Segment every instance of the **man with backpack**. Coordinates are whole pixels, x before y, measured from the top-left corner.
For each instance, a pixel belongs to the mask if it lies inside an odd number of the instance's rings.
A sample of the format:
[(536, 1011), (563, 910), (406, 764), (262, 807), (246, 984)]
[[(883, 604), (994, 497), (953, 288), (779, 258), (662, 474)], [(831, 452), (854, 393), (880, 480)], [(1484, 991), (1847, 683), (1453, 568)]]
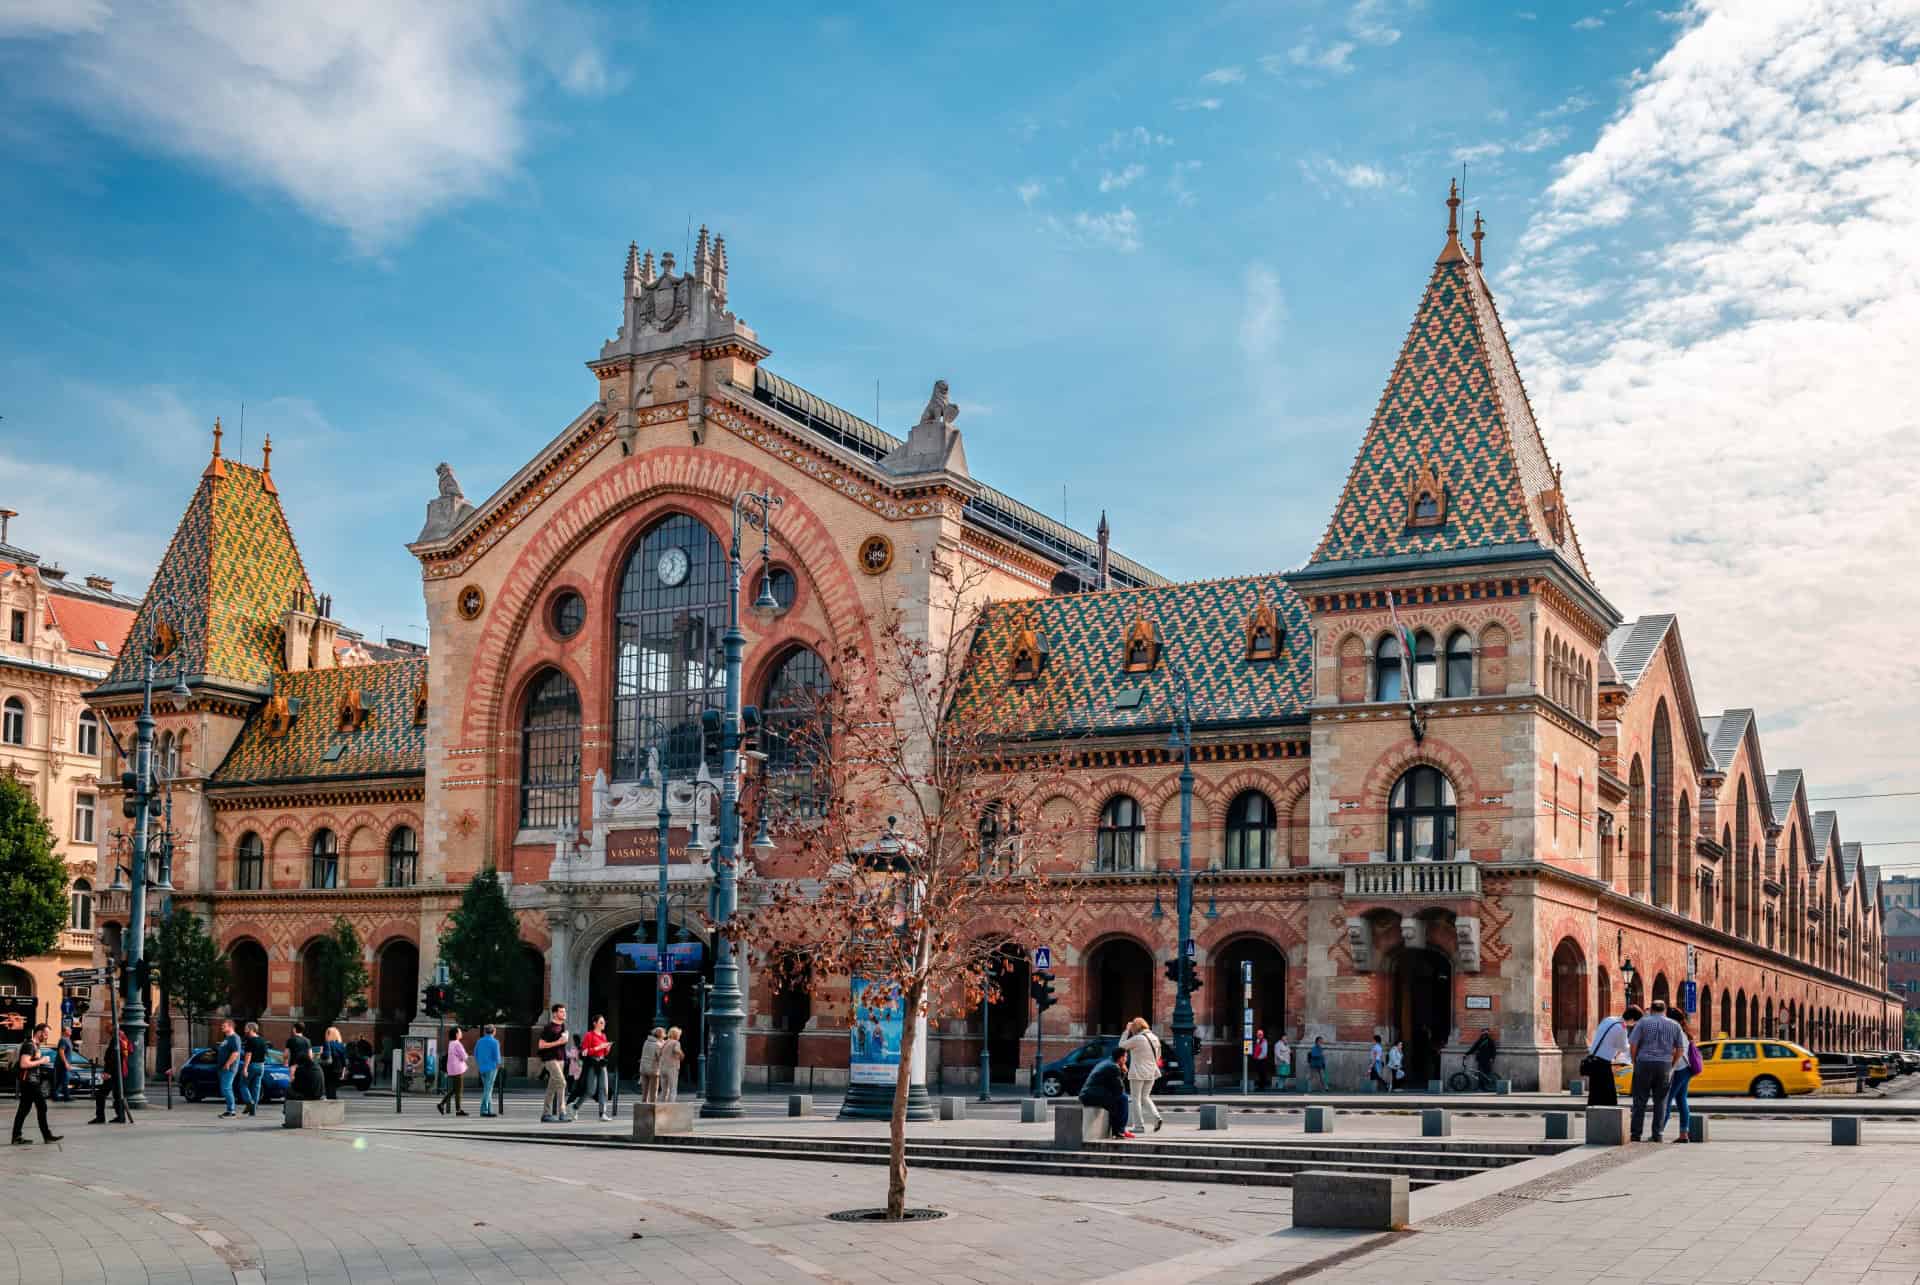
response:
[(13, 1125), (11, 1140), (13, 1145), (30, 1145), (30, 1140), (24, 1136), (23, 1129), (29, 1112), (37, 1112), (37, 1121), (43, 1140), (48, 1143), (59, 1142), (62, 1137), (51, 1132), (48, 1118), (46, 1088), (52, 1074), (53, 1056), (44, 1050), (49, 1034), (49, 1027), (43, 1022), (34, 1027), (18, 1047), (15, 1064), (18, 1105)]

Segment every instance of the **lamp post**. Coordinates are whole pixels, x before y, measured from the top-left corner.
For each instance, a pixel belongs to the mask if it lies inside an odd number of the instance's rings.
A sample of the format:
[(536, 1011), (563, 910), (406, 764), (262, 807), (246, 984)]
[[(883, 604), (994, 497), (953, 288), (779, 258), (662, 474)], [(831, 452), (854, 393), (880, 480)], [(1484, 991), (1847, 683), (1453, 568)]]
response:
[(761, 586), (753, 605), (756, 616), (769, 619), (780, 610), (768, 576), (772, 514), (784, 501), (770, 490), (743, 493), (735, 498), (729, 557), (728, 625), (724, 635), (725, 703), (721, 732), (722, 766), (719, 844), (715, 852), (714, 905), (716, 956), (708, 1022), (712, 1040), (708, 1072), (708, 1092), (700, 1112), (705, 1118), (734, 1118), (745, 1114), (740, 1095), (744, 1068), (743, 1026), (745, 1022), (737, 946), (726, 936), (737, 902), (736, 860), (739, 842), (738, 779), (742, 729), (741, 674), (745, 640), (740, 621), (740, 597), (744, 572), (741, 547), (744, 527), (751, 525), (761, 531)]
[(1623, 1008), (1632, 1002), (1633, 984), (1636, 971), (1629, 958), (1623, 960), (1621, 968), (1623, 983)]
[[(170, 624), (163, 624), (164, 634), (154, 626), (160, 604), (168, 600), (155, 598), (156, 611), (149, 616), (145, 635), (140, 641), (142, 664), (142, 704), (137, 720), (133, 771), (120, 775), (126, 798), (123, 807), (135, 823), (129, 859), (129, 910), (124, 972), (125, 1000), (121, 1023), (135, 1052), (127, 1069), (125, 1098), (131, 1108), (145, 1107), (145, 1035), (148, 1023), (140, 977), (146, 927), (147, 871), (150, 817), (162, 804), (155, 787), (152, 757), (154, 737), (153, 697), (163, 637), (179, 638)], [(176, 709), (185, 707), (192, 694), (177, 671), (168, 695)], [(177, 654), (177, 641), (168, 649)]]
[(1190, 682), (1184, 667), (1169, 660), (1167, 668), (1179, 686), (1180, 699), (1171, 744), (1181, 750), (1182, 768), (1179, 780), (1181, 797), (1179, 867), (1176, 900), (1177, 939), (1177, 990), (1172, 1022), (1176, 1056), (1182, 1072), (1182, 1092), (1195, 1093), (1194, 1058), (1195, 1019), (1191, 998), (1193, 961), (1188, 951), (1193, 916), (1193, 877), (1191, 853), (1194, 776), (1192, 765), (1192, 707)]

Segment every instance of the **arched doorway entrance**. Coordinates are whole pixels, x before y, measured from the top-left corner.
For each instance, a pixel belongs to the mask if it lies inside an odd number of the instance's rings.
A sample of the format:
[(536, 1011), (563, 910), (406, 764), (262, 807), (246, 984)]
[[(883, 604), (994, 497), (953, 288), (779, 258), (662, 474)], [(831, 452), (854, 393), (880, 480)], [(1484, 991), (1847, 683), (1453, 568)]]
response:
[(1387, 1038), (1404, 1040), (1407, 1084), (1423, 1090), (1429, 1080), (1440, 1078), (1440, 1053), (1452, 1032), (1452, 970), (1449, 958), (1432, 949), (1405, 947), (1396, 956), (1392, 970), (1391, 1006), (1386, 1020)]
[[(570, 1024), (577, 1022), (583, 1031), (594, 1016), (606, 1015), (608, 1037), (613, 1043), (613, 1064), (620, 1076), (630, 1079), (635, 1075), (644, 1043), (655, 1022), (658, 975), (625, 970), (621, 965), (621, 946), (655, 943), (656, 924), (650, 919), (632, 924), (610, 936), (596, 951), (589, 971), (588, 1012), (582, 1016), (569, 1012)], [(669, 924), (669, 944), (700, 943), (703, 947), (698, 973), (676, 973), (666, 993), (666, 1026), (680, 1026), (686, 1057), (682, 1065), (680, 1086), (684, 1093), (697, 1084), (700, 1053), (705, 1034), (702, 1028), (702, 997), (712, 978), (713, 954), (702, 936), (678, 924)]]
[(1099, 945), (1089, 954), (1085, 971), (1089, 986), (1086, 1015), (1087, 1035), (1119, 1035), (1132, 1017), (1141, 1016), (1155, 1024), (1153, 975), (1155, 962), (1146, 948), (1128, 938), (1113, 938)]
[(992, 974), (994, 990), (987, 1007), (987, 1044), (992, 1084), (1013, 1084), (1021, 1062), (1021, 1043), (1030, 1021), (1029, 962), (1025, 948), (1008, 942), (995, 950)]
[(382, 946), (377, 958), (377, 996), (374, 1037), (375, 1048), (382, 1050), (398, 1046), (417, 1011), (420, 989), (418, 948), (410, 941), (397, 937)]
[(1571, 938), (1563, 938), (1556, 948), (1553, 957), (1552, 1022), (1556, 1043), (1564, 1050), (1578, 1049), (1584, 1051), (1587, 1042), (1589, 1026), (1587, 1018), (1584, 956), (1578, 944)]
[(812, 1017), (811, 968), (806, 962), (797, 962), (788, 967), (769, 966), (766, 975), (772, 993), (770, 1007), (771, 1028), (768, 1039), (766, 1057), (770, 1081), (776, 1083), (793, 1083), (797, 1080), (802, 1035)]
[(251, 939), (241, 939), (229, 949), (230, 973), (229, 1014), (237, 1024), (258, 1020), (267, 1012), (269, 965), (265, 947)]
[(1670, 1005), (1671, 1001), (1670, 985), (1666, 976), (1663, 972), (1656, 976), (1653, 987), (1652, 1000), (1661, 1004)]
[(1270, 1041), (1286, 1032), (1286, 1001), (1287, 969), (1285, 956), (1274, 942), (1263, 937), (1241, 937), (1214, 952), (1212, 986), (1213, 992), (1211, 1057), (1205, 1061), (1215, 1077), (1238, 1085), (1241, 1065), (1242, 1041), (1252, 1037), (1252, 1029), (1243, 1029), (1244, 964), (1252, 963), (1252, 1027), (1265, 1032)]

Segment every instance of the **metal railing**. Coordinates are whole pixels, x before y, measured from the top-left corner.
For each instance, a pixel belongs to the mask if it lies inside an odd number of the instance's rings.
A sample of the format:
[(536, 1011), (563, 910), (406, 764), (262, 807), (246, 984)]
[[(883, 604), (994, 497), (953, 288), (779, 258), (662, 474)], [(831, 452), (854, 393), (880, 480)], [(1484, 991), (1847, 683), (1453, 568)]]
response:
[(1344, 866), (1344, 895), (1349, 898), (1438, 897), (1478, 896), (1481, 890), (1480, 873), (1477, 863), (1467, 860), (1446, 862), (1375, 862)]

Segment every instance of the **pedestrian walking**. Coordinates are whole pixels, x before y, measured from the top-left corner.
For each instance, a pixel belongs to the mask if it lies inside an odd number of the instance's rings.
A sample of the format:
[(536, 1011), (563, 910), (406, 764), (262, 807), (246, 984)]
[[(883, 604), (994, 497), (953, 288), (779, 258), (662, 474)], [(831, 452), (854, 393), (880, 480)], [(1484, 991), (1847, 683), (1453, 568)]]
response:
[(1124, 1050), (1116, 1049), (1111, 1056), (1098, 1062), (1089, 1073), (1078, 1096), (1083, 1106), (1108, 1111), (1110, 1133), (1117, 1139), (1131, 1139), (1137, 1136), (1128, 1126), (1128, 1055)]
[(15, 1062), (15, 1079), (18, 1102), (10, 1139), (13, 1145), (31, 1145), (22, 1130), (30, 1112), (37, 1114), (37, 1123), (43, 1140), (48, 1143), (59, 1142), (62, 1136), (51, 1132), (48, 1117), (46, 1091), (51, 1082), (53, 1057), (48, 1049), (50, 1029), (44, 1022), (35, 1026), (17, 1048)]
[(569, 1035), (566, 1023), (566, 1009), (564, 1004), (554, 1004), (550, 1011), (550, 1019), (540, 1030), (536, 1046), (536, 1055), (547, 1077), (541, 1122), (568, 1122), (567, 1087), (565, 1065)]
[(258, 1023), (250, 1021), (245, 1024), (242, 1038), (244, 1078), (241, 1082), (248, 1105), (246, 1115), (257, 1115), (257, 1106), (263, 1097), (265, 1074), (268, 1062), (268, 1046), (260, 1031)]
[(1628, 1005), (1621, 1015), (1603, 1018), (1596, 1028), (1587, 1052), (1580, 1065), (1581, 1072), (1587, 1083), (1587, 1106), (1617, 1106), (1618, 1098), (1614, 1077), (1614, 1066), (1626, 1055), (1632, 1031), (1643, 1015), (1638, 1006)]
[(1318, 1078), (1321, 1091), (1326, 1092), (1331, 1090), (1327, 1080), (1327, 1059), (1322, 1037), (1315, 1036), (1306, 1056), (1307, 1071), (1304, 1087), (1305, 1091), (1312, 1091), (1313, 1079)]
[(1388, 1091), (1391, 1092), (1401, 1088), (1405, 1073), (1405, 1054), (1403, 1042), (1396, 1040), (1388, 1051), (1386, 1064), (1387, 1070)]
[(660, 1101), (658, 1075), (660, 1050), (665, 1040), (666, 1032), (663, 1027), (655, 1027), (650, 1032), (642, 1048), (638, 1071), (643, 1102), (650, 1103)]
[(116, 1111), (112, 1123), (131, 1123), (124, 1093), (124, 1078), (132, 1048), (131, 1042), (123, 1031), (109, 1031), (97, 1068), (100, 1073), (94, 1094), (95, 1114), (87, 1123), (103, 1124), (108, 1122), (105, 1113), (106, 1104), (110, 1096)]
[(494, 1088), (501, 1064), (501, 1051), (494, 1025), (490, 1023), (483, 1026), (481, 1037), (476, 1041), (473, 1053), (473, 1063), (481, 1081), (481, 1118), (490, 1118), (497, 1114), (494, 1109)]
[(1380, 1038), (1377, 1034), (1370, 1045), (1368, 1077), (1376, 1092), (1388, 1087), (1385, 1075), (1385, 1052)]
[(1703, 1070), (1703, 1061), (1697, 1045), (1694, 1041), (1685, 1014), (1671, 1010), (1668, 1015), (1680, 1027), (1684, 1048), (1681, 1060), (1675, 1064), (1668, 1096), (1669, 1115), (1677, 1104), (1679, 1114), (1679, 1133), (1677, 1142), (1691, 1143), (1691, 1118), (1688, 1085), (1693, 1077)]
[(1255, 1090), (1265, 1092), (1271, 1081), (1271, 1048), (1263, 1029), (1256, 1028), (1253, 1039), (1250, 1057), (1250, 1070)]
[(463, 1101), (463, 1081), (469, 1062), (467, 1051), (462, 1040), (462, 1029), (456, 1025), (450, 1031), (445, 1063), (448, 1088), (437, 1104), (437, 1108), (442, 1115), (447, 1115), (451, 1103), (454, 1116), (467, 1117)]
[(668, 1029), (659, 1051), (657, 1101), (668, 1102), (676, 1101), (681, 1067), (685, 1055), (681, 1042), (681, 1028), (676, 1026)]
[(220, 1118), (235, 1118), (238, 1113), (235, 1087), (244, 1055), (244, 1046), (230, 1019), (222, 1019), (220, 1026), (221, 1037), (215, 1055), (219, 1087), (225, 1106)]
[(341, 1034), (337, 1027), (328, 1026), (325, 1031), (319, 1058), (323, 1081), (324, 1095), (327, 1100), (336, 1100), (338, 1087), (344, 1077), (347, 1059), (346, 1048)]
[(1276, 1033), (1273, 1042), (1271, 1055), (1280, 1089), (1285, 1092), (1293, 1074), (1293, 1058), (1292, 1051), (1283, 1033)]
[(612, 1120), (611, 1090), (608, 1081), (608, 1059), (612, 1045), (605, 1033), (606, 1019), (604, 1015), (591, 1017), (589, 1030), (581, 1037), (582, 1073), (579, 1088), (573, 1104), (576, 1115), (590, 1088), (598, 1110), (598, 1119)]
[(74, 1041), (63, 1019), (58, 1031), (58, 1038), (54, 1053), (53, 1082), (51, 1100), (55, 1102), (72, 1102), (70, 1085), (71, 1059), (76, 1051)]
[(1160, 1073), (1162, 1050), (1160, 1041), (1145, 1017), (1136, 1017), (1129, 1022), (1119, 1047), (1126, 1055), (1127, 1077), (1127, 1092), (1131, 1105), (1131, 1128), (1136, 1132), (1144, 1131), (1149, 1116), (1155, 1132), (1163, 1128), (1164, 1118), (1152, 1098), (1152, 1091)]
[(303, 1022), (294, 1022), (285, 1048), (290, 1070), (289, 1097), (295, 1100), (309, 1101), (322, 1099), (324, 1095), (324, 1081), (322, 1073), (314, 1060), (311, 1042), (305, 1034)]
[(1641, 1140), (1643, 1120), (1650, 1104), (1653, 1111), (1651, 1141), (1661, 1142), (1668, 1113), (1671, 1072), (1683, 1054), (1685, 1038), (1678, 1025), (1667, 1015), (1665, 1001), (1654, 1000), (1646, 1018), (1637, 1023), (1630, 1037), (1630, 1048), (1633, 1064), (1631, 1087), (1632, 1101), (1630, 1132), (1633, 1141)]

